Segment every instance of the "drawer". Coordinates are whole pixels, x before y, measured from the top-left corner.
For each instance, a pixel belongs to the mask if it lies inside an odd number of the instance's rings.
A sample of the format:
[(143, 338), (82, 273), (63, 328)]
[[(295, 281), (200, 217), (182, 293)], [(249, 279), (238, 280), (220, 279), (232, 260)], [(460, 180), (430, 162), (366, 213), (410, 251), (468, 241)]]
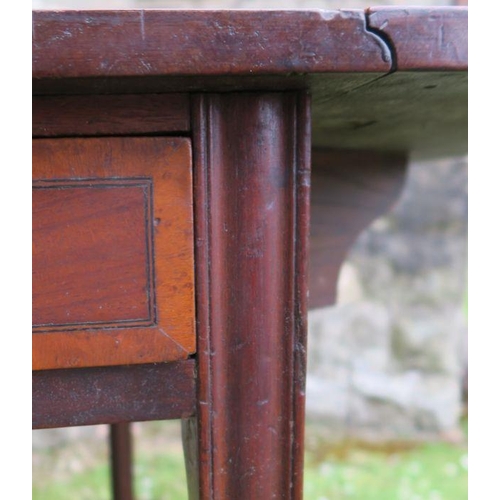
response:
[(186, 358), (195, 351), (194, 314), (194, 268), (191, 146), (189, 139), (168, 137), (104, 137), (100, 138), (33, 139), (33, 297), (32, 322), (33, 370), (45, 369), (115, 365), (170, 361)]

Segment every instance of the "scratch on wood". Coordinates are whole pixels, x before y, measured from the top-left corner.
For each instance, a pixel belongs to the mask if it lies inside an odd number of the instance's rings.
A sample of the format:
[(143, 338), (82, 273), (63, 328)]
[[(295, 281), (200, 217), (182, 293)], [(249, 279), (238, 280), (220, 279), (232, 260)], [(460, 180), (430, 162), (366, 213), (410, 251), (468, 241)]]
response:
[(439, 42), (438, 45), (440, 49), (444, 49), (445, 48), (444, 45), (445, 45), (444, 40), (444, 24), (441, 24), (439, 29), (438, 42)]
[(141, 10), (140, 13), (140, 23), (141, 33), (141, 37), (144, 42), (145, 39), (145, 29), (144, 14), (144, 10)]

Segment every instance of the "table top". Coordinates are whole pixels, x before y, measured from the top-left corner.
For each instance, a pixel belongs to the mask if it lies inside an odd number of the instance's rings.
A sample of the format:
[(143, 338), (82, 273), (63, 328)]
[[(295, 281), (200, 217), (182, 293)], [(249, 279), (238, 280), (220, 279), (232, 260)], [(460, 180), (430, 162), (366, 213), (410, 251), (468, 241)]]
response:
[(92, 11), (35, 11), (33, 15), (33, 90), (35, 94), (110, 93), (149, 93), (187, 91), (268, 91), (306, 89), (312, 93), (313, 145), (318, 146), (364, 150), (412, 152), (417, 158), (466, 153), (467, 142), (467, 7), (412, 8), (378, 7), (365, 10), (307, 11), (188, 11), (156, 10)]

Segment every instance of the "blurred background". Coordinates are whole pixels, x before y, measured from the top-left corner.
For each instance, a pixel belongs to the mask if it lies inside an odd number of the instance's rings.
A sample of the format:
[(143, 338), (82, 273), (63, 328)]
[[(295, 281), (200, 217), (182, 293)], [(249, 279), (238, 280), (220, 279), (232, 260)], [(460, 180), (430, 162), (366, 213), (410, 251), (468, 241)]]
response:
[[(384, 217), (378, 219), (359, 237), (341, 271), (337, 306), (310, 311), (309, 316), (305, 500), (355, 499), (362, 500), (461, 500), (467, 497), (467, 157), (410, 163), (406, 185), (400, 199)], [(107, 500), (111, 498), (106, 426), (33, 431), (33, 500)], [(187, 500), (187, 494), (179, 422), (133, 423), (135, 454), (134, 470), (137, 500)], [(331, 1), (327, 0), (86, 0), (32, 0), (33, 9), (128, 8), (334, 9), (343, 8), (363, 8), (378, 4), (360, 0)], [(382, 5), (467, 5), (467, 1), (385, 0)]]

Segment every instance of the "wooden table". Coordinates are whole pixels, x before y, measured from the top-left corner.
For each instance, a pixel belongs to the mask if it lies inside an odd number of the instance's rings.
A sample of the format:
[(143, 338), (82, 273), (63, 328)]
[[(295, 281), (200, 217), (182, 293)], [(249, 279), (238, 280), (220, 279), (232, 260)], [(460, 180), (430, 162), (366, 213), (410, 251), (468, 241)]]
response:
[(33, 427), (38, 428), (113, 423), (115, 498), (131, 498), (127, 422), (182, 418), (190, 498), (241, 500), (302, 498), (307, 309), (334, 303), (337, 273), (350, 245), (362, 229), (392, 205), (402, 189), (408, 156), (432, 158), (467, 151), (467, 8), (406, 9), (374, 8), (364, 11), (100, 11), (34, 12), (33, 22)]

